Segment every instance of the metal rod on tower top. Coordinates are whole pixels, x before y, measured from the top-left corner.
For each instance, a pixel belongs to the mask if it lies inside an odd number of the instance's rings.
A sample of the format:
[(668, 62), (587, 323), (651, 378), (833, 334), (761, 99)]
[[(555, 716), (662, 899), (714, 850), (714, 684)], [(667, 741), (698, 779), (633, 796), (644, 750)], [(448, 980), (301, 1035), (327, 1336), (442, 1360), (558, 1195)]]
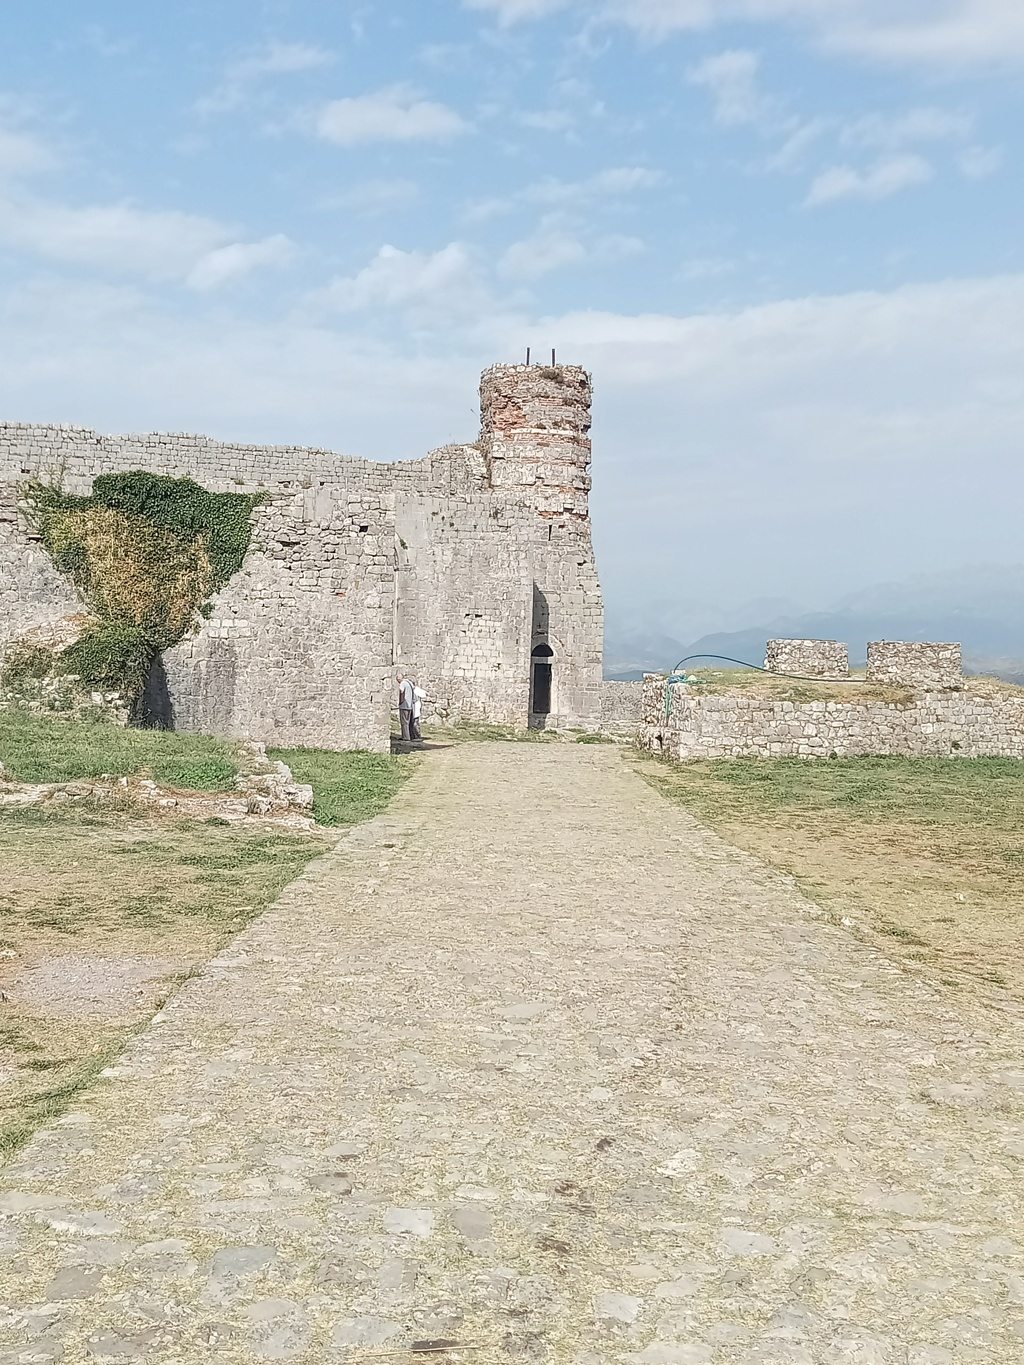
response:
[(529, 346), (526, 349), (526, 364), (529, 365), (530, 363), (530, 356), (531, 352)]
[(556, 364), (556, 353), (555, 348), (552, 348), (551, 357), (551, 361), (553, 368)]

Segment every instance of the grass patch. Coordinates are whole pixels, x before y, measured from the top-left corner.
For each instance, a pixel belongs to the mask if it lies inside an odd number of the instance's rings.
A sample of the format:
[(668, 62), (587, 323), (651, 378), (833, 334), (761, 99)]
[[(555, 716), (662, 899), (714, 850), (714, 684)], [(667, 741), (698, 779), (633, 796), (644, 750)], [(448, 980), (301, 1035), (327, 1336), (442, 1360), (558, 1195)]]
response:
[(1024, 762), (1010, 759), (927, 759), (863, 758), (836, 760), (722, 760), (690, 763), (644, 762), (640, 771), (654, 786), (727, 838), (790, 876), (822, 906), (898, 956), (939, 967), (947, 980), (971, 978), (1024, 993)]
[(411, 759), (365, 752), (337, 752), (302, 748), (268, 751), (268, 756), (287, 765), (298, 783), (312, 784), (314, 791), (314, 818), (322, 825), (338, 827), (352, 825), (369, 819), (383, 811), (412, 770)]
[(237, 744), (207, 736), (123, 728), (106, 722), (82, 723), (32, 715), (17, 709), (0, 710), (0, 760), (9, 779), (29, 783), (49, 783), (146, 774), (162, 786), (196, 790), (230, 790), (240, 770)]
[[(11, 1154), (39, 1125), (58, 1116), (108, 1066), (176, 984), (215, 953), (266, 908), (311, 859), (331, 846), (328, 835), (270, 834), (238, 826), (142, 817), (132, 811), (83, 814), (63, 808), (56, 811), (31, 809), (0, 812), (0, 864), (4, 869), (0, 900), (0, 938), (17, 955), (0, 961), (0, 982), (8, 999), (0, 1005), (0, 1054), (14, 1074), (0, 1089), (0, 1154)], [(156, 975), (138, 995), (114, 996), (108, 1013), (83, 1017), (67, 1010), (60, 1000), (20, 999), (19, 979), (52, 960), (80, 957), (101, 962), (155, 964)]]
[[(799, 703), (818, 701), (862, 702), (881, 701), (893, 704), (908, 704), (914, 699), (911, 689), (866, 682), (864, 671), (851, 673), (849, 681), (805, 680), (743, 668), (721, 669), (708, 669), (683, 670), (696, 681), (685, 690), (692, 695), (734, 695)], [(675, 688), (674, 697), (681, 697), (684, 688)]]

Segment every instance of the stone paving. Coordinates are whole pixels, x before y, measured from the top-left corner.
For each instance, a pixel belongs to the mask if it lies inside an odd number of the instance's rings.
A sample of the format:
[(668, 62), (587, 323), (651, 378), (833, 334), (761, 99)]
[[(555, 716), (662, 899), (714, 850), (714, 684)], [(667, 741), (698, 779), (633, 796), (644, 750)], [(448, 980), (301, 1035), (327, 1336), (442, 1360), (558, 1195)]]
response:
[(423, 1358), (560, 1365), (917, 1365), (1024, 1361), (1024, 1033), (1012, 1011), (963, 1014), (953, 1001), (831, 925), (786, 882), (706, 831), (645, 786), (617, 750), (599, 746), (467, 745), (429, 755), (387, 815), (352, 833), (174, 999), (101, 1086), (16, 1158), (2, 1180), (0, 1363), (301, 1361), (313, 1365)]

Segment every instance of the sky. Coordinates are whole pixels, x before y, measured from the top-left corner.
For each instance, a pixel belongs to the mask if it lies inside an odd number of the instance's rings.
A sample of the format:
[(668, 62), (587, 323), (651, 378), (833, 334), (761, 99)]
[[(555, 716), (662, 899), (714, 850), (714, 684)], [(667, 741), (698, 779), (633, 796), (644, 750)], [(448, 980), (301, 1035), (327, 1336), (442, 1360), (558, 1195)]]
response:
[(442, 442), (476, 436), (478, 371), (488, 364), (556, 351), (595, 375), (593, 524), (610, 616), (620, 626), (657, 624), (690, 602), (703, 630), (740, 619), (756, 599), (813, 609), (872, 583), (1021, 562), (1024, 519), (1024, 6), (1009, 0), (210, 0), (141, 6), (133, 0), (32, 0), (0, 18), (0, 420), (76, 423), (104, 431), (189, 430), (235, 440), (313, 444), (378, 459), (415, 458)]

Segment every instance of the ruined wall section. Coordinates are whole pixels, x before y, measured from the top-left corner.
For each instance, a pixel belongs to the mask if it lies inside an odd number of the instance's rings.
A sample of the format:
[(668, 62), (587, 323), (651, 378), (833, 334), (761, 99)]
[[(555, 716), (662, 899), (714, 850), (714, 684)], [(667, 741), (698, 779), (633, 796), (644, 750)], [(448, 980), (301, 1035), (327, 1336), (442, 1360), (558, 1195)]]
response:
[(389, 747), (394, 576), (394, 502), (389, 467), (313, 449), (229, 444), (189, 435), (103, 436), (83, 428), (9, 425), (0, 428), (0, 640), (81, 609), (77, 597), (53, 567), (16, 508), (19, 489), (28, 478), (60, 483), (69, 493), (88, 494), (95, 475), (137, 469), (195, 480), (212, 491), (267, 493), (267, 502), (255, 512), (253, 544), (241, 571), (215, 600), (213, 613), (198, 633), (164, 656), (168, 705), (176, 727), (292, 745), (385, 750)]
[(934, 757), (1024, 757), (1024, 694), (992, 694), (969, 683), (961, 690), (922, 691), (905, 702), (823, 700), (799, 702), (735, 695), (698, 695), (681, 684), (673, 685), (666, 717), (666, 675), (646, 675), (638, 743), (641, 748), (682, 761), (729, 758), (845, 758), (871, 756)]
[(358, 748), (387, 753), (390, 744), (391, 604), (394, 580), (393, 560), (394, 522), (392, 499), (378, 493), (342, 492), (326, 487), (274, 495), (256, 512), (252, 547), (242, 569), (219, 596), (200, 632), (163, 655), (174, 729), (259, 739), (284, 747)]
[(9, 642), (18, 640), (31, 631), (45, 631), (82, 609), (79, 599), (67, 580), (56, 571), (47, 553), (31, 534), (19, 507), (18, 485), (14, 482), (0, 482), (0, 668), (3, 662)]
[(532, 577), (523, 546), (523, 514), (506, 516), (491, 494), (480, 449), (475, 446), (448, 446), (432, 453), (427, 460), (394, 467), (397, 549), (395, 666), (415, 678), (429, 695), (424, 717), (448, 722), (477, 721), (525, 728), (528, 705), (529, 654)]
[(962, 649), (959, 643), (876, 641), (868, 643), (867, 658), (867, 679), (873, 683), (915, 687), (954, 688), (962, 687)]
[(640, 727), (644, 696), (644, 684), (640, 681), (608, 681), (603, 682), (601, 730), (607, 733), (635, 738)]
[(802, 677), (839, 680), (849, 676), (849, 653), (847, 645), (838, 641), (799, 639), (772, 639), (767, 641), (764, 668), (771, 672)]

